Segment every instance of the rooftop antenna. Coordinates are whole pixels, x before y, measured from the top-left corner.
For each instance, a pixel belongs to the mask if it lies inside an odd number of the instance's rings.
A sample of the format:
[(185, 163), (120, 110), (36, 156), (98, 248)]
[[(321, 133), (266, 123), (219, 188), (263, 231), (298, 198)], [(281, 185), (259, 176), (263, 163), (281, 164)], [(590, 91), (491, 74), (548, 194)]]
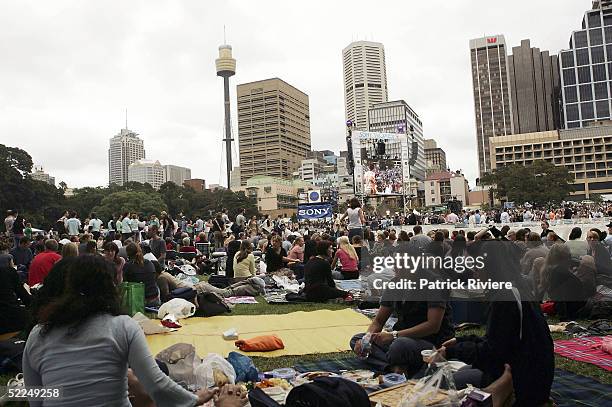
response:
[(125, 108), (125, 128), (127, 131), (128, 127), (127, 112), (127, 108)]
[(226, 28), (224, 24), (223, 28), (224, 40), (223, 44), (227, 44), (226, 37)]

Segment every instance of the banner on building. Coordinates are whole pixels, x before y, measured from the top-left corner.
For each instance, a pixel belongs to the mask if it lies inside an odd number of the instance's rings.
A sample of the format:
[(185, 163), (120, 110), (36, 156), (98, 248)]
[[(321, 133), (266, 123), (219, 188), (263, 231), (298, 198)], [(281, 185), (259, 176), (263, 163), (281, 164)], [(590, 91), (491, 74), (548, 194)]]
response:
[(327, 218), (331, 218), (333, 214), (332, 207), (330, 204), (303, 204), (298, 206), (297, 216), (298, 220), (319, 219)]

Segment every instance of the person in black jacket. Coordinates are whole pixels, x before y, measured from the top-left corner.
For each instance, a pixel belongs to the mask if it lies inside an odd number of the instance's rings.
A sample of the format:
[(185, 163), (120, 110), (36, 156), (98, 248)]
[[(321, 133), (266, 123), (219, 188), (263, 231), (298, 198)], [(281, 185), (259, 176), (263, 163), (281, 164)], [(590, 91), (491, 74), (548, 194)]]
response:
[(336, 288), (335, 283), (332, 277), (331, 266), (327, 258), (331, 255), (332, 247), (332, 243), (328, 241), (319, 241), (317, 244), (317, 256), (307, 261), (304, 270), (304, 280), (305, 284), (304, 291), (307, 300), (314, 302), (324, 302), (331, 299), (340, 298), (347, 300), (352, 300), (351, 294), (346, 291), (340, 290)]
[(470, 247), (473, 255), (486, 255), (485, 268), (481, 272), (480, 280), (508, 281), (513, 283), (512, 290), (499, 290), (488, 294), (491, 302), (485, 337), (469, 336), (451, 339), (442, 344), (439, 353), (447, 359), (459, 359), (482, 372), (482, 376), (475, 375), (468, 382), (478, 387), (486, 386), (498, 379), (504, 374), (506, 364), (510, 366), (516, 406), (540, 406), (548, 402), (554, 374), (554, 363), (553, 342), (546, 322), (537, 303), (530, 301), (529, 290), (520, 277), (520, 267), (517, 260), (505, 242), (484, 241)]
[(134, 243), (130, 243), (126, 248), (128, 259), (124, 267), (123, 272), (125, 282), (139, 282), (144, 283), (145, 295), (145, 306), (157, 306), (161, 305), (160, 298), (160, 291), (156, 282), (157, 277), (155, 265), (150, 261), (144, 258), (140, 246)]
[(22, 305), (29, 306), (31, 297), (20, 280), (16, 270), (11, 267), (2, 267), (0, 270), (0, 334), (19, 331), (25, 328), (29, 319), (29, 314)]

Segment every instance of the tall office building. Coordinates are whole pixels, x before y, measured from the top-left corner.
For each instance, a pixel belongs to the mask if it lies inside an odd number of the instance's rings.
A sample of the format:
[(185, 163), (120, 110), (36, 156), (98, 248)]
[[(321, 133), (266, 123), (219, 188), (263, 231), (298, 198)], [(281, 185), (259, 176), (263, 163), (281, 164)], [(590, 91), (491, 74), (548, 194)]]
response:
[(436, 141), (432, 139), (424, 139), (424, 148), (426, 164), (426, 173), (429, 177), (430, 174), (446, 171), (448, 169), (446, 161), (446, 156), (445, 152), (442, 148), (438, 147)]
[(159, 161), (147, 160), (142, 159), (131, 164), (128, 168), (128, 181), (132, 182), (147, 183), (151, 185), (155, 189), (159, 189), (160, 186), (166, 182), (166, 174), (164, 166), (161, 165)]
[[(369, 124), (368, 131), (376, 132), (395, 133), (400, 133), (405, 134), (408, 138), (409, 153), (415, 164), (409, 164), (410, 170), (410, 177), (420, 181), (425, 180), (426, 159), (425, 161), (423, 130), (422, 123), (417, 113), (403, 100), (398, 100), (384, 103), (374, 104), (368, 111), (368, 120)], [(413, 142), (416, 142), (416, 150), (412, 150)]]
[(311, 149), (309, 106), (308, 95), (278, 78), (237, 85), (238, 127), (241, 184), (246, 186), (246, 181), (251, 177), (264, 175), (273, 177), (288, 178), (300, 167), (300, 163)]
[(538, 48), (531, 48), (529, 39), (521, 41), (521, 46), (512, 48), (512, 55), (508, 56), (507, 61), (510, 83), (509, 87), (511, 94), (514, 134), (554, 130), (560, 127), (560, 84), (558, 60), (557, 55), (550, 55), (548, 51), (542, 51)]
[(512, 134), (512, 116), (510, 96), (508, 89), (508, 75), (506, 67), (507, 54), (504, 36), (499, 35), (470, 40), (471, 63), (477, 136), (477, 144), (479, 171), (481, 176), (490, 170), (489, 145), (489, 137)]
[(347, 121), (352, 121), (357, 130), (368, 130), (368, 111), (374, 104), (387, 102), (388, 98), (384, 45), (376, 42), (358, 41), (348, 45), (342, 52), (343, 60), (345, 106), (345, 117)]
[(563, 120), (564, 128), (571, 128), (584, 127), (597, 120), (606, 120), (611, 118), (610, 109), (611, 93), (609, 87), (612, 76), (612, 1), (594, 1), (592, 10), (585, 12), (582, 23), (582, 29), (573, 31), (570, 38), (569, 49), (561, 51), (560, 56), (562, 94)]
[(143, 140), (139, 138), (137, 133), (131, 131), (125, 128), (116, 135), (110, 139), (110, 146), (108, 151), (109, 167), (109, 184), (123, 185), (128, 179), (128, 169), (129, 165), (141, 159), (145, 159), (145, 153)]
[(165, 179), (166, 182), (172, 182), (179, 186), (183, 185), (185, 181), (191, 179), (191, 169), (184, 167), (173, 165), (164, 165)]

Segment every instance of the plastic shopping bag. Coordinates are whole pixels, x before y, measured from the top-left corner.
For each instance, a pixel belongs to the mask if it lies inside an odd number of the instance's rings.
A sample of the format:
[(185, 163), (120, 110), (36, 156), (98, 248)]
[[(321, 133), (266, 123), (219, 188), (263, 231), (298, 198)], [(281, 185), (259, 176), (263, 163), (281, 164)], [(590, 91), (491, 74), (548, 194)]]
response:
[[(455, 407), (460, 405), (459, 397), (457, 393), (451, 365), (443, 358), (435, 352), (430, 359), (434, 362), (429, 364), (424, 377), (417, 382), (414, 387), (410, 388), (403, 397), (400, 407), (421, 407), (434, 405), (437, 407)], [(440, 392), (442, 386), (445, 392)]]
[(210, 353), (202, 359), (202, 363), (195, 369), (195, 373), (197, 385), (201, 388), (210, 388), (215, 386), (220, 387), (227, 383), (231, 384), (235, 384), (236, 375), (235, 371), (231, 364), (221, 356), (218, 354)]
[(192, 303), (184, 299), (180, 298), (175, 298), (161, 305), (158, 312), (158, 318), (163, 319), (166, 315), (170, 314), (174, 315), (178, 319), (182, 319), (187, 318), (194, 315), (196, 310), (196, 306)]

